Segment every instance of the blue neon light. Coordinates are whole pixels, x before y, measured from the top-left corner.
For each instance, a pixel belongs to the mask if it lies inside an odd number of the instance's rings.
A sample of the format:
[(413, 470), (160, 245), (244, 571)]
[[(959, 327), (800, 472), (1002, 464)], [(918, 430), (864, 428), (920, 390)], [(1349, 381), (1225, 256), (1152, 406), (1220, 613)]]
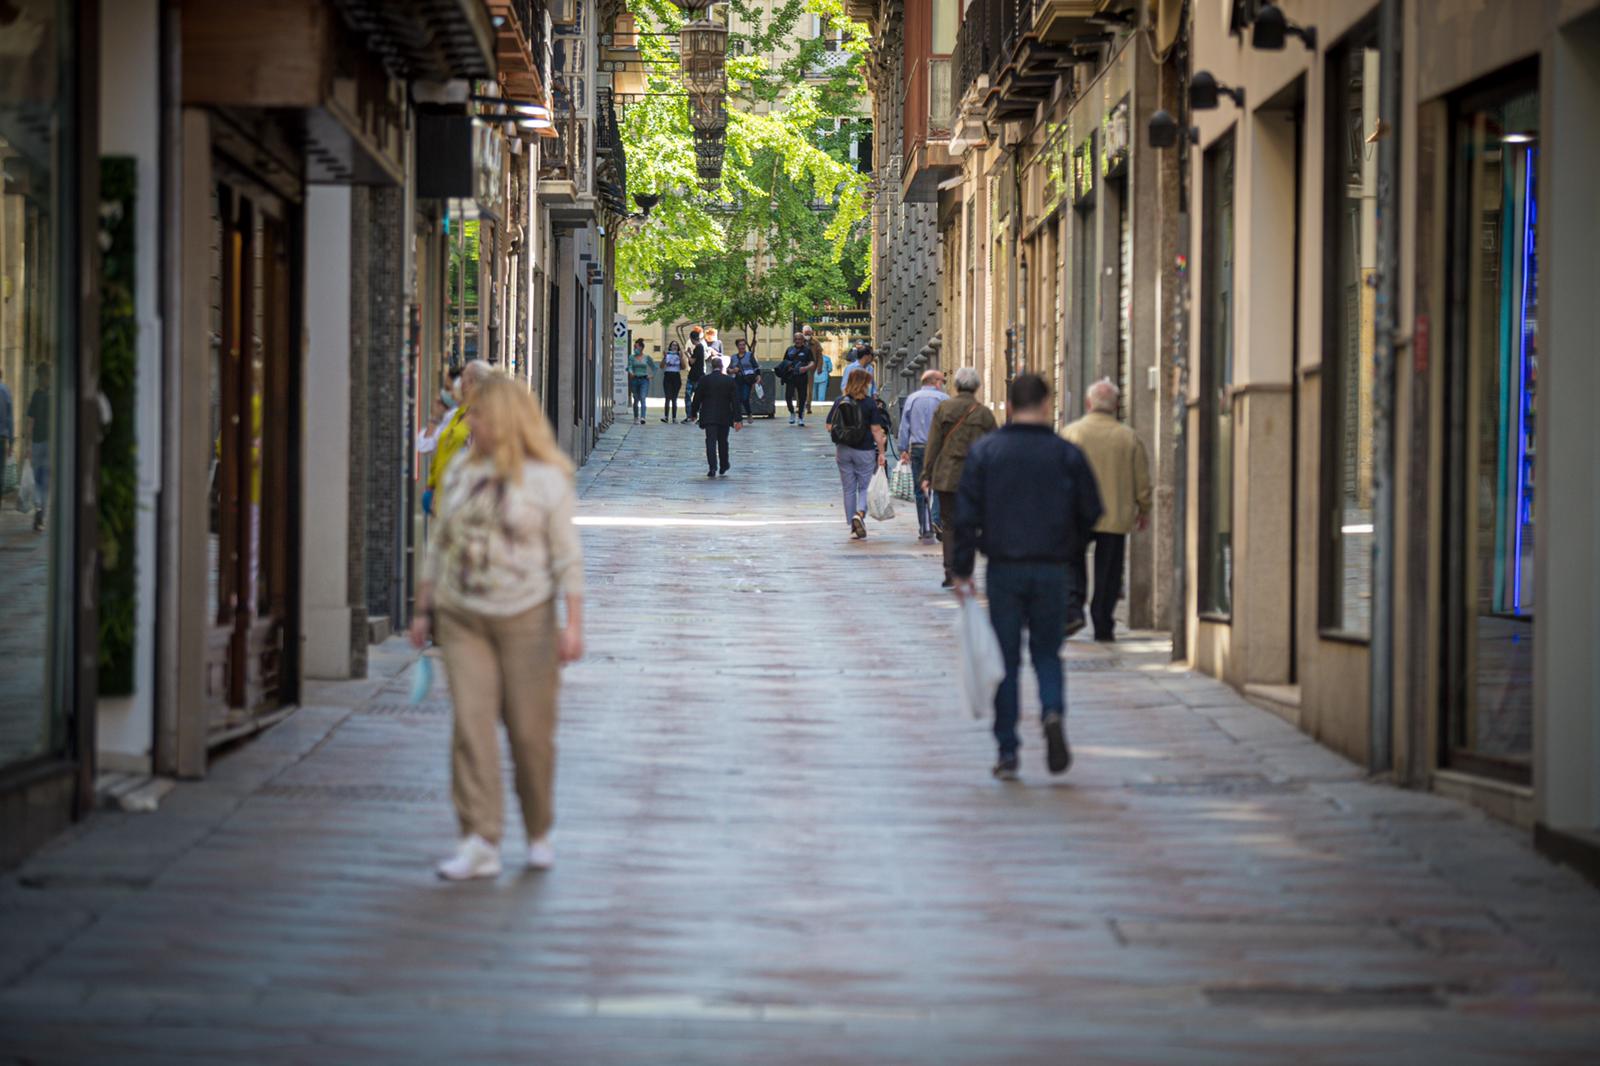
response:
[(1525, 499), (1527, 455), (1527, 440), (1526, 431), (1530, 369), (1528, 316), (1530, 280), (1538, 268), (1535, 232), (1537, 209), (1534, 191), (1534, 176), (1536, 164), (1536, 150), (1528, 149), (1524, 154), (1524, 215), (1522, 239), (1521, 283), (1518, 320), (1519, 342), (1519, 384), (1517, 408), (1516, 475), (1516, 506), (1513, 535), (1512, 579), (1513, 583), (1512, 606), (1514, 611), (1520, 613), (1522, 606), (1522, 567), (1525, 518), (1531, 520)]

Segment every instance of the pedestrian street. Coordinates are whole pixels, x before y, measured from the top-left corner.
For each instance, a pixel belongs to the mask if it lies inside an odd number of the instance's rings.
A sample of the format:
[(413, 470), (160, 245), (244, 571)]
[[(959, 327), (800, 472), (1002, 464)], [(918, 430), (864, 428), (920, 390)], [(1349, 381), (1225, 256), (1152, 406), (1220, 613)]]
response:
[[(1574, 874), (1535, 855), (1525, 835), (1442, 796), (1391, 789), (1219, 682), (1170, 665), (1166, 639), (1134, 633), (1113, 645), (1067, 642), (1068, 727), (1077, 761), (1064, 778), (1046, 774), (1031, 679), (1024, 684), (1021, 781), (995, 782), (989, 728), (957, 709), (953, 597), (941, 589), (938, 547), (917, 545), (913, 507), (850, 542), (821, 410), (804, 430), (768, 419), (733, 435), (730, 476), (707, 480), (699, 430), (657, 422), (612, 425), (577, 478), (588, 595), (587, 655), (564, 673), (553, 870), (450, 885), (432, 871), (456, 835), (449, 794), (450, 707), (442, 678), (421, 704), (407, 702), (416, 656), (397, 638), (374, 650), (368, 680), (314, 685), (285, 723), (218, 760), (205, 781), (179, 784), (153, 814), (98, 813), (38, 853), (0, 885), (0, 1045), (14, 1062), (988, 1063), (1583, 1062), (1600, 1046), (1600, 897)], [(513, 802), (505, 839), (521, 839)]]

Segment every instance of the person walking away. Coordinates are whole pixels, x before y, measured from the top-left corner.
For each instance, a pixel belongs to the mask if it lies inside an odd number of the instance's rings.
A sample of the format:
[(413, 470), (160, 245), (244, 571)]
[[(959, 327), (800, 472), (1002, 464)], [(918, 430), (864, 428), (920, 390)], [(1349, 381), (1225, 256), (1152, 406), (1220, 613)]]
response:
[(663, 392), (665, 399), (666, 413), (661, 420), (664, 423), (676, 423), (678, 419), (678, 398), (682, 386), (683, 354), (677, 342), (672, 340), (669, 344), (662, 361), (662, 374)]
[(687, 413), (688, 409), (692, 408), (694, 393), (706, 374), (707, 350), (698, 329), (690, 329), (689, 366), (687, 380), (686, 414), (685, 424), (693, 424), (693, 416)]
[(424, 485), (424, 513), (432, 515), (434, 498), (444, 473), (450, 462), (467, 443), (470, 433), (470, 424), (467, 416), (479, 385), (491, 372), (487, 364), (479, 360), (473, 360), (464, 367), (457, 382), (460, 393), (460, 401), (443, 424), (436, 438), (432, 459)]
[(24, 458), (30, 459), (33, 470), (36, 498), (33, 526), (35, 532), (43, 532), (48, 499), (51, 451), (50, 446), (50, 428), (52, 403), (49, 390), (49, 368), (42, 363), (37, 370), (37, 382), (26, 411), (28, 453)]
[(781, 367), (785, 390), (785, 400), (789, 415), (789, 424), (803, 427), (806, 410), (806, 394), (811, 375), (815, 368), (815, 350), (807, 341), (803, 333), (795, 333), (793, 344), (785, 351)]
[(645, 341), (637, 338), (627, 360), (627, 371), (629, 379), (629, 389), (634, 415), (638, 424), (645, 424), (650, 375), (655, 368), (654, 360), (645, 354)]
[(751, 423), (753, 419), (753, 410), (751, 400), (755, 386), (759, 380), (760, 368), (744, 337), (736, 338), (736, 351), (730, 371), (736, 382), (740, 408), (744, 422)]
[(3, 379), (3, 368), (0, 368), (0, 494), (4, 494), (3, 483), (4, 472), (10, 462), (14, 437), (14, 402), (12, 392)]
[(868, 487), (875, 471), (886, 464), (886, 450), (890, 425), (887, 410), (869, 395), (870, 379), (866, 373), (856, 372), (846, 375), (844, 392), (834, 403), (825, 424), (836, 447), (836, 460), (843, 490), (844, 510), (853, 539), (864, 539), (867, 535), (865, 522)]
[(869, 395), (876, 397), (877, 391), (875, 355), (870, 346), (863, 344), (858, 348), (855, 358), (846, 365), (843, 372), (844, 381), (847, 381), (853, 372), (861, 371), (867, 374), (869, 378)]
[[(536, 870), (551, 867), (556, 723), (560, 665), (578, 660), (583, 651), (583, 581), (581, 549), (573, 522), (576, 499), (572, 470), (532, 392), (498, 372), (482, 384), (467, 416), (473, 433), (470, 447), (452, 460), (441, 486), (438, 529), (427, 547), (410, 636), (414, 647), (426, 644), (435, 610), (453, 707), (452, 795), (462, 837), (457, 853), (436, 868), (447, 881), (496, 876), (500, 873), (503, 806), (498, 728), (503, 720), (511, 747), (515, 784), (527, 837), (526, 865)], [(556, 596), (564, 594), (566, 623), (558, 628)]]
[(962, 367), (954, 375), (956, 394), (940, 403), (930, 423), (923, 461), (922, 475), (919, 483), (925, 494), (932, 494), (938, 503), (942, 520), (940, 535), (943, 546), (944, 588), (952, 587), (955, 544), (952, 523), (956, 509), (956, 494), (969, 450), (973, 443), (996, 428), (996, 421), (991, 411), (976, 399), (982, 379), (973, 367)]
[(730, 468), (729, 447), (729, 432), (741, 429), (740, 406), (737, 386), (733, 378), (723, 372), (723, 359), (714, 358), (710, 360), (711, 371), (700, 382), (690, 403), (688, 415), (691, 420), (697, 419), (705, 434), (705, 445), (708, 468), (707, 477), (725, 476)]
[(1122, 574), (1128, 533), (1147, 529), (1151, 504), (1151, 486), (1146, 448), (1136, 432), (1116, 419), (1121, 390), (1108, 379), (1101, 379), (1086, 390), (1086, 414), (1063, 429), (1062, 436), (1081, 450), (1094, 474), (1104, 511), (1089, 539), (1073, 560), (1067, 622), (1068, 637), (1086, 626), (1082, 611), (1088, 591), (1086, 549), (1091, 542), (1094, 549), (1093, 593), (1089, 611), (1095, 641), (1104, 643), (1115, 642), (1115, 609), (1122, 590)]
[(920, 380), (921, 387), (905, 400), (901, 413), (898, 446), (901, 460), (911, 465), (919, 528), (919, 540), (924, 543), (932, 542), (938, 525), (939, 513), (937, 500), (922, 484), (928, 433), (938, 407), (949, 397), (945, 390), (945, 379), (942, 370), (931, 369), (924, 372)]
[(1065, 686), (1060, 651), (1065, 632), (1070, 562), (1103, 513), (1094, 477), (1081, 451), (1054, 433), (1050, 386), (1038, 374), (1026, 373), (1013, 380), (1008, 395), (1009, 424), (971, 446), (959, 485), (955, 520), (954, 588), (958, 597), (972, 596), (976, 552), (981, 550), (988, 560), (986, 579), (990, 616), (1005, 663), (1005, 677), (995, 695), (993, 733), (999, 749), (993, 775), (1009, 782), (1017, 777), (1020, 654), (1023, 630), (1028, 633), (1030, 655), (1039, 689), (1048, 768), (1055, 775), (1071, 767), (1071, 752), (1065, 730)]

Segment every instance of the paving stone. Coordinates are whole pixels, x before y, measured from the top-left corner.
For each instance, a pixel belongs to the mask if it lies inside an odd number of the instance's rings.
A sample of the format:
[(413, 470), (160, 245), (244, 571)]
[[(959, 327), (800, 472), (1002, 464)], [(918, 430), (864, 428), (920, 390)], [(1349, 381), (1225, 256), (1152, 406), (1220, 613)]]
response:
[(821, 430), (764, 422), (736, 436), (731, 477), (705, 480), (697, 431), (655, 424), (610, 429), (578, 478), (590, 588), (589, 656), (565, 672), (557, 790), (559, 866), (545, 876), (509, 871), (495, 883), (441, 885), (430, 872), (455, 832), (448, 801), (449, 706), (444, 684), (419, 708), (407, 703), (414, 656), (398, 639), (371, 651), (367, 680), (309, 685), (304, 709), (218, 761), (207, 781), (180, 785), (153, 815), (99, 813), (0, 885), (0, 1053), (37, 1062), (976, 1063), (1582, 1062), (1600, 1043), (1600, 896), (1533, 852), (1524, 836), (1446, 798), (1391, 789), (1213, 680), (1172, 667), (1159, 635), (1134, 633), (1111, 650), (1076, 639), (1065, 648), (1075, 768), (1063, 779), (1045, 773), (1034, 705), (1026, 712), (1023, 782), (1007, 787), (989, 779), (990, 736), (955, 707), (952, 602), (939, 589), (938, 550), (916, 545), (911, 508), (858, 544), (847, 541), (830, 449)]

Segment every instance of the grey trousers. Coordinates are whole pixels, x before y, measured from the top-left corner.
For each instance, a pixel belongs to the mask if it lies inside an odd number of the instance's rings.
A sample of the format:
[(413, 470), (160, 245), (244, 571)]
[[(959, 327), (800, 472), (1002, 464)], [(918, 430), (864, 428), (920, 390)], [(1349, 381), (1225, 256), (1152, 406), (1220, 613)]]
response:
[(842, 482), (845, 517), (848, 524), (853, 515), (867, 511), (868, 486), (877, 466), (877, 449), (860, 449), (836, 444), (836, 459)]

